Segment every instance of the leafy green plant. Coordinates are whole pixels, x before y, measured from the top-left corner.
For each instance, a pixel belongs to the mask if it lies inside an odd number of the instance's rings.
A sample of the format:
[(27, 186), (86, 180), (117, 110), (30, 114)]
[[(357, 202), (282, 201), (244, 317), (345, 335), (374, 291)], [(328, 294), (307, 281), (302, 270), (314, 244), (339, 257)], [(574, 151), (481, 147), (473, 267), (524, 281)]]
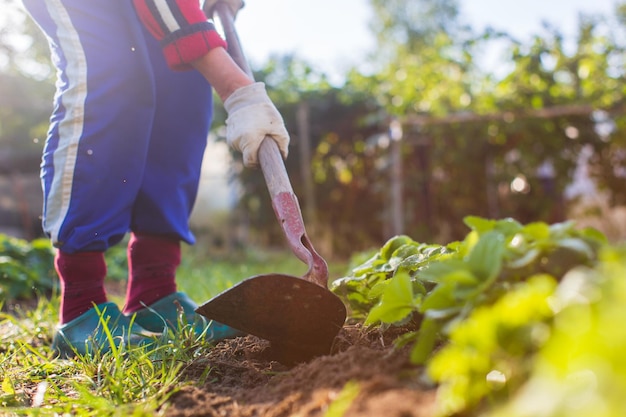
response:
[(0, 234), (0, 300), (20, 298), (31, 298), (36, 295), (48, 292), (54, 288), (56, 276), (53, 267), (53, 261), (54, 255), (52, 247), (48, 239), (36, 239), (30, 242), (5, 235)]
[(518, 392), (505, 404), (501, 404), (489, 413), (489, 417), (529, 417), (558, 416), (579, 417), (588, 416), (603, 417), (622, 416), (626, 407), (626, 361), (624, 353), (626, 342), (626, 328), (623, 324), (626, 320), (626, 245), (604, 248), (600, 253), (600, 264), (594, 269), (578, 269), (568, 273), (549, 300), (554, 312), (554, 319), (547, 339), (530, 365), (530, 375)]
[(550, 297), (554, 295), (557, 284), (555, 279), (547, 274), (537, 275), (522, 283), (517, 283), (493, 305), (480, 307), (473, 311), (467, 319), (457, 324), (449, 333), (449, 342), (440, 350), (435, 353), (428, 363), (427, 372), (430, 377), (439, 384), (437, 408), (440, 415), (450, 415), (477, 407), (486, 400), (493, 404), (506, 399), (528, 379), (531, 369), (532, 357), (545, 342), (550, 332), (550, 324), (554, 314), (550, 304)]
[(523, 225), (513, 219), (491, 220), (468, 216), (464, 222), (472, 229), (464, 240), (443, 246), (422, 244), (414, 241), (407, 236), (399, 236), (390, 240), (369, 260), (353, 269), (351, 274), (334, 282), (330, 288), (350, 306), (351, 315), (358, 319), (364, 319), (366, 324), (401, 325), (412, 319), (419, 324), (418, 329), (403, 336), (401, 343), (415, 342), (411, 360), (421, 365), (429, 358), (438, 342), (444, 340), (455, 323), (463, 320), (479, 306), (493, 304), (516, 283), (541, 273), (558, 278), (577, 265), (594, 265), (598, 248), (605, 242), (604, 236), (593, 229), (578, 230), (571, 222), (554, 224), (534, 223)]
[(599, 263), (593, 268), (581, 267), (570, 270), (559, 283), (548, 275), (539, 275), (521, 283), (492, 306), (479, 308), (451, 331), (449, 343), (433, 356), (428, 365), (428, 373), (438, 384), (438, 415), (446, 416), (462, 414), (516, 417), (545, 416), (621, 416), (626, 405), (623, 393), (626, 388), (626, 364), (623, 353), (623, 346), (626, 341), (626, 331), (621, 324), (626, 318), (623, 306), (626, 302), (626, 247), (603, 247), (599, 253)]
[[(507, 403), (522, 390), (535, 372), (535, 358), (543, 356), (550, 346), (558, 324), (573, 326), (581, 320), (575, 316), (561, 317), (572, 300), (593, 298), (599, 293), (580, 276), (581, 272), (607, 267), (600, 262), (606, 259), (606, 237), (592, 229), (578, 229), (570, 222), (554, 224), (534, 223), (523, 225), (513, 219), (489, 220), (468, 216), (464, 223), (472, 229), (463, 240), (443, 246), (421, 244), (405, 236), (395, 237), (363, 264), (353, 268), (351, 274), (336, 281), (332, 288), (350, 307), (353, 318), (364, 321), (365, 325), (396, 326), (414, 326), (396, 340), (398, 345), (411, 344), (411, 358), (414, 363), (425, 365), (426, 374), (438, 387), (438, 411), (441, 417), (494, 409)], [(564, 359), (553, 347), (551, 359), (566, 367)], [(569, 343), (576, 345), (569, 334)]]
[[(337, 279), (331, 283), (331, 290), (339, 296), (347, 305), (353, 318), (362, 319), (366, 318), (370, 312), (379, 302), (391, 278), (400, 270), (411, 274), (421, 267), (443, 255), (451, 252), (448, 248), (438, 245), (426, 245), (413, 241), (410, 237), (402, 235), (393, 238), (386, 242), (382, 248), (371, 257), (359, 265), (353, 267), (350, 275)], [(411, 279), (412, 292), (417, 293), (425, 293), (424, 282), (417, 280)], [(389, 293), (382, 305), (395, 304), (394, 296)], [(386, 314), (379, 308), (376, 314)]]

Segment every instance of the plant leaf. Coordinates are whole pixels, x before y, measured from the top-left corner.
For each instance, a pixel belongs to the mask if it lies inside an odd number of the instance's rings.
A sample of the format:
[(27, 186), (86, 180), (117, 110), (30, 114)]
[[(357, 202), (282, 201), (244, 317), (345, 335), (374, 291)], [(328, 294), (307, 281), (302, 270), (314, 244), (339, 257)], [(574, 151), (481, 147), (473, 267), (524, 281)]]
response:
[(439, 322), (432, 318), (426, 316), (420, 327), (418, 339), (414, 347), (412, 348), (410, 358), (412, 363), (419, 365), (423, 364), (428, 360), (432, 353), (436, 342), (441, 325)]
[(492, 279), (499, 274), (502, 266), (503, 257), (505, 249), (504, 240), (502, 234), (495, 232), (488, 232), (481, 237), (468, 256), (468, 262), (470, 269), (477, 278), (487, 281)]
[(15, 390), (13, 385), (8, 375), (6, 376), (5, 376), (2, 382), (2, 389), (3, 393), (11, 395), (15, 395)]
[(389, 279), (382, 293), (381, 298), (378, 304), (372, 308), (367, 317), (365, 324), (367, 325), (379, 322), (388, 323), (395, 323), (400, 321), (417, 309), (414, 299), (413, 288), (410, 277), (407, 273), (401, 272)]

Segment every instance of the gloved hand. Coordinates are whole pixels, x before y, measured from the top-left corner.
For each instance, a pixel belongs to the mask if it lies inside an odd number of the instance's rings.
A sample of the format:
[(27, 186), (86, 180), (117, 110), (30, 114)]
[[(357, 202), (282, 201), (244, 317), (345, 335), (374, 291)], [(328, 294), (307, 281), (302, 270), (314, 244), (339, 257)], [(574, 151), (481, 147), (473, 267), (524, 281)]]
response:
[(239, 10), (244, 7), (244, 0), (206, 0), (203, 9), (211, 14), (209, 16), (213, 15), (215, 5), (220, 2), (226, 3), (230, 9), (232, 13), (233, 18), (235, 18)]
[(243, 162), (246, 167), (254, 167), (258, 165), (258, 151), (261, 143), (266, 136), (271, 136), (278, 146), (283, 158), (287, 158), (288, 152), (289, 137), (282, 117), (267, 94), (264, 83), (258, 82), (237, 89), (224, 102), (224, 107), (228, 114), (226, 125), (227, 129), (226, 133), (228, 145), (243, 153)]

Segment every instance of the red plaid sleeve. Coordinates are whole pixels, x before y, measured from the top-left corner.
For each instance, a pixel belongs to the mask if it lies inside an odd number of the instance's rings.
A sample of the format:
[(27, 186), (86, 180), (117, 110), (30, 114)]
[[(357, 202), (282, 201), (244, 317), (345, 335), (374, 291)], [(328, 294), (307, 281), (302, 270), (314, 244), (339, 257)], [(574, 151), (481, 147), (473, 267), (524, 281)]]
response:
[(169, 66), (173, 69), (180, 70), (191, 69), (190, 63), (206, 54), (210, 49), (218, 47), (226, 47), (226, 43), (216, 30), (214, 24), (208, 20), (201, 8), (198, 0), (133, 0), (135, 8), (140, 19), (153, 36), (160, 41), (164, 54)]

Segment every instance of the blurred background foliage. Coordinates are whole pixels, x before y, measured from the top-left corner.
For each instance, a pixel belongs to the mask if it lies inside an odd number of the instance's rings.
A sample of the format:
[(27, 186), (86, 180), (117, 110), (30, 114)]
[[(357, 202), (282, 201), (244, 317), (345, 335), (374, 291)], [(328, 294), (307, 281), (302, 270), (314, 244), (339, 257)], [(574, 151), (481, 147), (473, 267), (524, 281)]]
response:
[[(580, 15), (576, 37), (567, 39), (556, 25), (548, 24), (529, 41), (521, 42), (507, 33), (487, 29), (479, 32), (462, 21), (457, 0), (369, 0), (377, 23), (371, 25), (378, 44), (367, 62), (346, 72), (343, 85), (331, 85), (327, 76), (295, 56), (276, 56), (255, 70), (255, 78), (266, 83), (287, 124), (292, 140), (287, 168), (313, 240), (324, 255), (342, 257), (377, 246), (395, 234), (407, 234), (417, 240), (442, 243), (461, 238), (467, 231), (461, 220), (468, 215), (496, 218), (512, 217), (521, 221), (560, 221), (573, 216), (574, 207), (580, 207), (594, 190), (609, 208), (626, 204), (626, 118), (624, 114), (626, 2), (617, 2), (613, 16)], [(28, 18), (16, 11), (10, 18), (15, 24), (0, 31), (0, 158), (6, 149), (40, 153), (50, 111), (53, 77), (44, 40)], [(260, 172), (242, 169), (237, 156), (231, 170), (241, 187), (234, 221), (248, 230), (244, 244), (285, 245), (276, 222)], [(496, 46), (505, 54), (497, 66), (486, 66), (483, 59), (487, 50)], [(572, 188), (582, 169), (594, 183), (593, 188)], [(217, 104), (214, 132), (222, 140), (224, 110)], [(3, 10), (16, 0), (0, 0)], [(602, 219), (604, 207), (594, 211)], [(28, 165), (35, 173), (39, 166)]]

